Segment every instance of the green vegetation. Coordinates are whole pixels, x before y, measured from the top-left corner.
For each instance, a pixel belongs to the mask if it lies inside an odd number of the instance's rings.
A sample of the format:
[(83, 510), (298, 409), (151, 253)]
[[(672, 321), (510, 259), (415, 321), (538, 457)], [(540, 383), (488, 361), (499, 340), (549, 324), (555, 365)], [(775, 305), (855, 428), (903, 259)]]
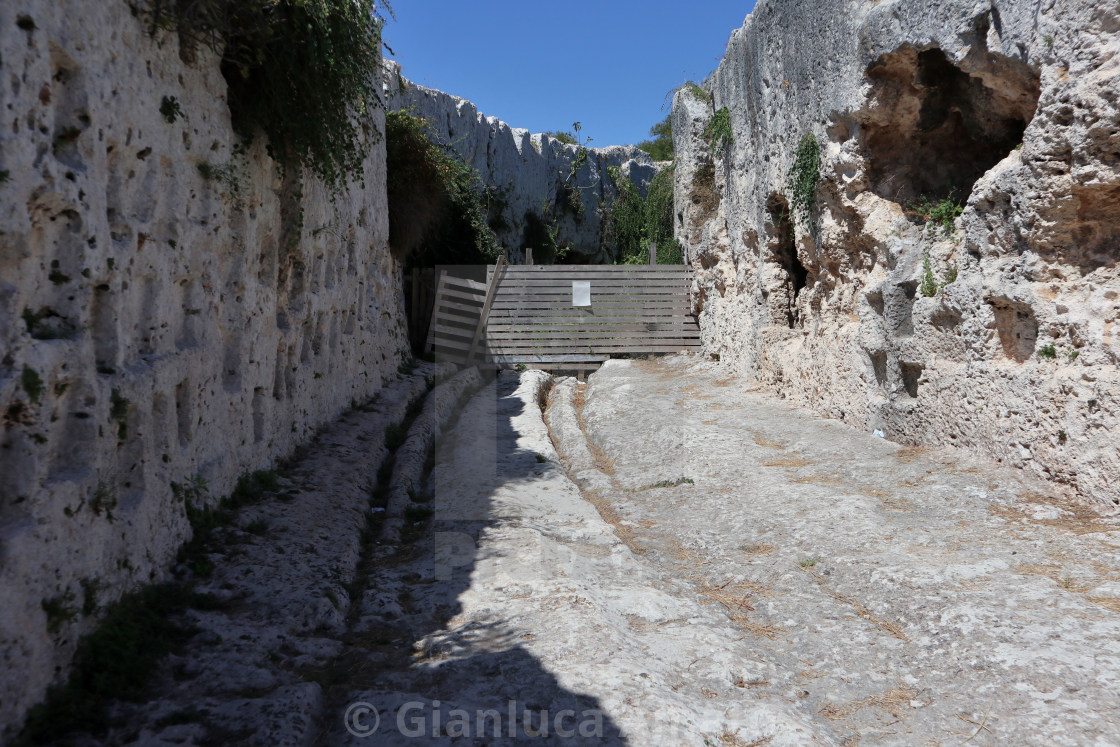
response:
[(933, 274), (929, 255), (923, 256), (923, 271), (922, 278), (919, 289), (923, 296), (927, 297), (931, 297), (935, 296), (939, 288)]
[(671, 115), (667, 115), (662, 121), (651, 127), (649, 133), (652, 139), (639, 142), (637, 147), (646, 152), (656, 161), (672, 161), (674, 156)]
[(789, 204), (791, 212), (808, 220), (815, 204), (817, 187), (819, 183), (821, 161), (819, 144), (813, 133), (806, 133), (800, 139), (794, 161), (787, 175), (787, 188), (790, 194)]
[(816, 556), (811, 557), (800, 560), (798, 565), (802, 568), (811, 568), (815, 566), (819, 563), (821, 559)]
[(235, 128), (247, 139), (260, 132), (267, 136), (269, 152), (283, 167), (300, 166), (309, 168), (334, 189), (362, 175), (362, 165), (368, 148), (380, 135), (371, 124), (370, 112), (381, 105), (379, 69), (383, 20), (373, 0), (140, 0), (136, 12), (145, 18), (153, 36), (164, 30), (176, 32), (188, 57), (200, 45), (210, 47), (222, 55), (222, 71), (228, 85), (228, 100)]
[(570, 144), (574, 145), (577, 144), (577, 139), (573, 133), (564, 131), (545, 132), (544, 134), (564, 144)]
[(958, 269), (955, 263), (950, 263), (946, 271), (945, 278), (942, 284), (942, 287), (949, 285), (956, 281), (958, 277)]
[(1056, 358), (1057, 352), (1054, 344), (1050, 343), (1039, 348), (1037, 352), (1038, 356), (1043, 359), (1052, 360)]
[(692, 81), (687, 81), (682, 87), (676, 90), (684, 90), (690, 92), (698, 101), (708, 101), (710, 97), (706, 90), (698, 84)]
[(449, 149), (434, 142), (428, 121), (407, 112), (388, 112), (386, 119), (387, 181), (390, 225), (390, 244), (395, 255), (423, 266), (443, 264), (480, 264), (494, 261), (503, 250), (490, 224), (494, 222), (493, 216), (488, 216), (491, 198), (483, 188), (476, 172)]
[(941, 228), (942, 235), (947, 236), (955, 234), (955, 220), (962, 214), (964, 206), (953, 197), (955, 191), (951, 191), (945, 198), (934, 200), (925, 195), (921, 195), (917, 200), (907, 201), (904, 207), (910, 214), (919, 218), (924, 224), (931, 224)]
[(41, 377), (35, 370), (25, 365), (22, 370), (21, 377), (21, 386), (30, 399), (33, 404), (38, 404), (41, 400), (42, 396), (45, 391), (45, 387)]
[(7, 183), (10, 179), (10, 170), (5, 169), (0, 171), (0, 184)]
[[(108, 607), (105, 617), (95, 630), (79, 641), (70, 677), (65, 685), (51, 687), (45, 701), (30, 711), (23, 733), (15, 744), (42, 744), (55, 741), (75, 731), (100, 734), (110, 725), (105, 705), (111, 699), (139, 700), (148, 695), (144, 685), (162, 657), (185, 642), (195, 631), (172, 621), (173, 616), (190, 607), (213, 606), (213, 601), (180, 584), (162, 584), (147, 587), (126, 596)], [(49, 621), (71, 619), (77, 612), (71, 605), (73, 594), (42, 602)]]
[(172, 124), (179, 118), (183, 116), (179, 102), (174, 96), (163, 96), (161, 102), (159, 111), (167, 123)]
[(722, 151), (728, 145), (732, 144), (734, 140), (729, 110), (727, 107), (721, 107), (712, 117), (705, 128), (704, 137), (710, 147), (714, 150)]
[(673, 168), (662, 169), (649, 184), (646, 199), (642, 199), (637, 187), (628, 179), (622, 178), (617, 168), (609, 167), (608, 173), (616, 192), (615, 199), (606, 212), (604, 221), (606, 242), (615, 247), (619, 263), (627, 264), (648, 264), (648, 244), (656, 241), (658, 248), (657, 260), (659, 264), (678, 264), (683, 261), (681, 247), (673, 236)]

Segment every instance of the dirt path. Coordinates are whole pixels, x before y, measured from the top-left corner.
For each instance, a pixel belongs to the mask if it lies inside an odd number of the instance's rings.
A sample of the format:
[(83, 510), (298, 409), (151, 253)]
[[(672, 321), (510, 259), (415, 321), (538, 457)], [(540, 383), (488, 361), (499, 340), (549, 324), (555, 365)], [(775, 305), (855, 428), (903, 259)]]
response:
[[(279, 492), (242, 511), (206, 551), (213, 571), (192, 583), (214, 603), (184, 615), (197, 634), (166, 662), (145, 703), (116, 705), (114, 730), (76, 744), (412, 745), (421, 744), (793, 745), (798, 744), (1113, 744), (1120, 740), (1120, 521), (1046, 500), (1039, 485), (958, 452), (906, 449), (833, 422), (816, 419), (726, 378), (714, 364), (673, 357), (656, 363), (613, 361), (583, 385), (533, 372), (506, 372), (490, 383), (458, 377), (421, 402), (427, 368), (387, 389), (386, 397), (347, 416), (279, 481)], [(435, 423), (451, 420), (431, 459), (425, 459)]]

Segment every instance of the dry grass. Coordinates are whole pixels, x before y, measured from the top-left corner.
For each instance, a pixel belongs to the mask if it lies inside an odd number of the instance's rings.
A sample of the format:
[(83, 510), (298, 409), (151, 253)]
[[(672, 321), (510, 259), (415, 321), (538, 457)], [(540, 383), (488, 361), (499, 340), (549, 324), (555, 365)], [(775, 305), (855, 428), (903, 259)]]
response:
[(770, 467), (797, 468), (812, 465), (814, 462), (801, 458), (792, 457), (790, 458), (778, 459), (765, 462), (763, 466)]
[(1105, 596), (1097, 596), (1085, 595), (1087, 600), (1116, 614), (1120, 614), (1120, 598)]
[(777, 549), (775, 546), (767, 544), (742, 544), (738, 549), (746, 555), (764, 555), (772, 553)]
[(756, 622), (748, 618), (746, 613), (754, 610), (751, 600), (756, 596), (763, 596), (771, 592), (771, 587), (765, 584), (751, 581), (727, 582), (721, 585), (713, 585), (702, 579), (693, 579), (697, 584), (699, 593), (704, 599), (722, 606), (735, 624), (745, 631), (771, 640), (784, 630), (776, 626)]
[(1024, 575), (1038, 575), (1054, 581), (1061, 589), (1077, 593), (1082, 593), (1092, 588), (1096, 584), (1090, 583), (1084, 583), (1071, 577), (1068, 573), (1064, 573), (1059, 565), (1051, 564), (1021, 563), (1014, 568), (1015, 572)]
[(753, 439), (757, 445), (767, 448), (778, 450), (783, 450), (787, 448), (789, 442), (775, 441), (768, 439), (760, 434), (756, 433), (753, 437)]
[(757, 687), (770, 686), (772, 682), (765, 680), (758, 679), (752, 680), (747, 680), (741, 676), (736, 675), (731, 682), (735, 686), (742, 689)]
[(829, 587), (824, 576), (813, 570), (811, 566), (803, 566), (803, 570), (809, 573), (829, 596), (835, 600), (852, 608), (858, 616), (862, 617), (886, 632), (903, 641), (909, 641), (909, 639), (897, 623), (881, 618), (876, 615), (858, 600)]
[(901, 498), (881, 498), (879, 503), (880, 507), (889, 510), (897, 510), (902, 511), (912, 509), (912, 504), (910, 500)]
[(720, 742), (721, 747), (763, 747), (770, 744), (774, 738), (773, 736), (765, 737), (749, 742), (739, 735), (739, 730), (732, 732), (729, 727), (724, 727), (724, 729), (718, 737)]
[(904, 446), (894, 453), (895, 458), (905, 463), (909, 463), (917, 459), (924, 457), (930, 453), (930, 449), (920, 446)]
[(847, 718), (859, 711), (869, 707), (880, 708), (889, 712), (898, 719), (899, 711), (917, 697), (917, 691), (910, 688), (896, 687), (886, 692), (846, 704), (827, 704), (820, 709), (820, 713), (827, 718), (833, 720), (839, 720)]

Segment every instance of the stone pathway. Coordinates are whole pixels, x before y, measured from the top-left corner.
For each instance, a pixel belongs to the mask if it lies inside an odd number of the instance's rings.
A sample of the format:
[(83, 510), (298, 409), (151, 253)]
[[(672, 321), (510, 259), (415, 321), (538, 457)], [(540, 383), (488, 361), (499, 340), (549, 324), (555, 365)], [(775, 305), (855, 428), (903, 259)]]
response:
[[(744, 683), (731, 671), (717, 694), (738, 691), (740, 710), (775, 701), (791, 708), (828, 744), (1117, 744), (1120, 738), (1120, 521), (1049, 498), (1045, 486), (956, 450), (929, 451), (898, 446), (832, 421), (820, 420), (722, 375), (718, 365), (675, 357), (658, 363), (612, 361), (582, 388), (560, 386), (553, 396), (572, 400), (590, 443), (597, 482), (582, 480), (643, 566), (691, 585), (693, 593), (741, 629), (742, 666), (758, 673)], [(726, 744), (787, 743), (773, 732), (744, 729)], [(578, 445), (578, 430), (553, 419), (553, 432)], [(589, 466), (576, 458), (576, 478)]]
[[(281, 496), (248, 509), (235, 526), (268, 528), (214, 557), (215, 572), (199, 589), (220, 597), (220, 608), (189, 613), (202, 632), (165, 666), (147, 704), (118, 706), (126, 725), (87, 743), (309, 745), (513, 744), (750, 745), (839, 744), (1114, 744), (1120, 741), (1120, 521), (1046, 498), (1045, 487), (961, 452), (909, 449), (809, 415), (723, 375), (717, 364), (676, 356), (656, 362), (613, 361), (583, 384), (537, 372), (505, 373), (485, 385), (469, 377), (427, 405), (404, 440), (390, 433), (431, 370), (401, 380), (380, 402), (351, 414), (281, 481)], [(426, 465), (424, 442), (448, 418), (451, 422)]]

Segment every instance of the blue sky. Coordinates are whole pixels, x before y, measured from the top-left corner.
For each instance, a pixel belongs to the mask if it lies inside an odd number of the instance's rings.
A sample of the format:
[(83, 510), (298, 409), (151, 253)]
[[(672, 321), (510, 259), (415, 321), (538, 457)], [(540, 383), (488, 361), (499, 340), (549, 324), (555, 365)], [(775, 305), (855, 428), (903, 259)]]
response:
[(717, 66), (732, 31), (741, 26), (756, 0), (702, 0), (691, 2), (601, 0), (590, 3), (437, 0), (426, 2), (394, 0), (396, 19), (388, 22), (384, 34), (408, 80), (472, 100), (483, 113), (534, 131), (569, 130), (574, 121), (582, 122), (582, 136), (591, 136), (595, 147), (635, 143), (648, 137), (648, 129), (670, 111), (665, 94), (689, 80), (700, 81)]

